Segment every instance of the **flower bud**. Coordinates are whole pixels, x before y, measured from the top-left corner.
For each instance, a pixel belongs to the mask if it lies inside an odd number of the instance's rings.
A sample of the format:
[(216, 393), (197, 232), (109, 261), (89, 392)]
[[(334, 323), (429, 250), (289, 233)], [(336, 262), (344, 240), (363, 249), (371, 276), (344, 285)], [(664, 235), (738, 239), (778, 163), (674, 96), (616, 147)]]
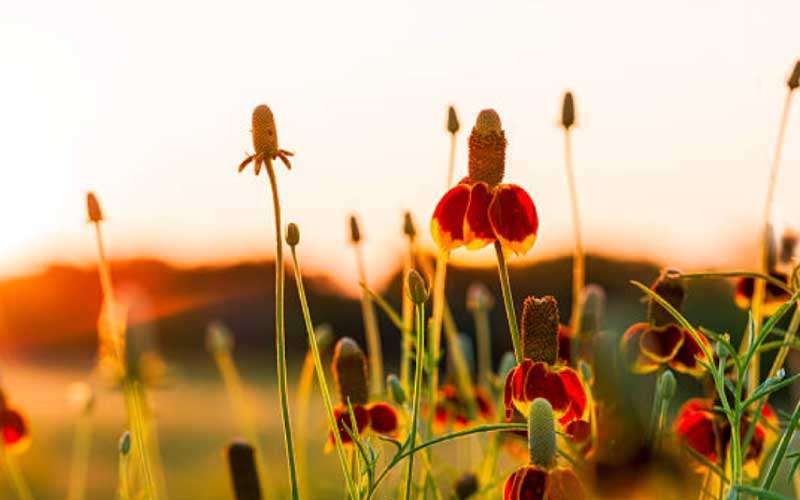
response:
[(118, 449), (121, 456), (126, 456), (130, 453), (131, 445), (131, 437), (129, 431), (125, 431), (120, 438), (118, 445)]
[[(679, 312), (681, 311), (686, 292), (685, 285), (681, 277), (680, 271), (673, 269), (665, 269), (650, 288)], [(654, 300), (649, 300), (648, 319), (653, 326), (662, 326), (675, 323), (675, 319), (672, 314)]]
[(469, 139), (469, 149), (468, 170), (469, 178), (474, 181), (484, 182), (492, 186), (499, 184), (504, 177), (506, 140), (499, 116), (495, 110), (487, 109), (480, 112)]
[(563, 100), (562, 109), (562, 118), (561, 123), (564, 129), (570, 129), (574, 125), (575, 121), (575, 109), (573, 96), (571, 92), (567, 91), (564, 96)]
[(539, 467), (547, 469), (554, 465), (557, 451), (556, 443), (555, 422), (552, 405), (545, 398), (536, 398), (533, 402), (531, 406), (528, 418), (528, 431), (530, 463)]
[(452, 134), (456, 134), (459, 130), (460, 126), (456, 111), (453, 106), (449, 106), (448, 111), (447, 128), (448, 132)]
[(227, 353), (231, 352), (234, 344), (233, 336), (232, 332), (221, 322), (215, 321), (208, 325), (206, 337), (206, 347), (210, 353)]
[(326, 350), (332, 342), (334, 337), (332, 328), (330, 324), (326, 323), (321, 324), (316, 326), (314, 330), (315, 332), (316, 341), (318, 348), (321, 352)]
[(287, 227), (286, 234), (286, 242), (290, 247), (294, 247), (299, 243), (300, 239), (300, 235), (298, 226), (294, 223), (289, 223)]
[(404, 217), (404, 221), (403, 232), (409, 239), (413, 241), (416, 236), (416, 230), (413, 218), (410, 212), (405, 212)]
[(546, 296), (540, 299), (530, 296), (524, 300), (520, 333), (521, 346), (524, 357), (536, 362), (542, 361), (551, 365), (555, 364), (558, 358), (558, 344), (559, 316), (557, 303), (554, 297)]
[(787, 81), (787, 84), (790, 90), (794, 90), (800, 87), (800, 59), (795, 64), (795, 65), (791, 74)]
[(238, 500), (261, 500), (261, 490), (255, 460), (255, 455), (253, 446), (243, 441), (235, 441), (228, 446), (226, 454), (235, 497)]
[(479, 481), (476, 474), (468, 472), (461, 475), (456, 481), (454, 485), (454, 496), (456, 500), (465, 500), (474, 496), (479, 490)]
[(351, 215), (349, 219), (350, 233), (350, 239), (353, 244), (358, 244), (361, 240), (361, 235), (359, 226), (358, 221), (355, 215)]
[(663, 401), (670, 401), (674, 397), (676, 390), (676, 380), (674, 375), (671, 370), (665, 370), (659, 377), (657, 384), (658, 391)]
[(333, 358), (333, 372), (340, 394), (341, 403), (346, 405), (349, 401), (352, 405), (362, 405), (367, 403), (368, 399), (367, 368), (367, 361), (363, 351), (352, 338), (344, 337), (337, 342)]
[(419, 305), (424, 303), (427, 301), (429, 292), (424, 279), (417, 271), (412, 269), (407, 275), (406, 279), (407, 281), (407, 286), (406, 288), (408, 296), (414, 304)]
[(495, 301), (493, 295), (483, 283), (477, 282), (472, 284), (471, 284), (467, 290), (467, 297), (466, 301), (467, 309), (473, 312), (480, 311), (487, 311), (493, 308)]
[(397, 376), (393, 374), (389, 374), (387, 377), (387, 384), (390, 393), (395, 403), (402, 406), (406, 402), (407, 398), (406, 393), (400, 381)]
[(91, 191), (87, 193), (87, 208), (88, 220), (93, 223), (101, 222), (104, 218), (100, 204), (95, 194)]
[(252, 115), (252, 135), (254, 148), (256, 154), (263, 154), (266, 160), (275, 156), (278, 150), (278, 140), (276, 127), (273, 113), (267, 105), (262, 104), (255, 108)]

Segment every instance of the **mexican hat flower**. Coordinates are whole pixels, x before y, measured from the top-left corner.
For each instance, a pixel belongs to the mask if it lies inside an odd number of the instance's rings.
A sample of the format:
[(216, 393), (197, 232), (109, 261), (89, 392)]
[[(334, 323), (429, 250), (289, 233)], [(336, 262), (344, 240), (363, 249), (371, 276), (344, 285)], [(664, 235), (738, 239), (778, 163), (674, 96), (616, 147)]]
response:
[[(633, 372), (641, 374), (654, 372), (665, 364), (676, 371), (700, 377), (705, 370), (698, 360), (704, 359), (703, 350), (691, 332), (676, 323), (671, 314), (654, 300), (649, 300), (648, 321), (634, 324), (625, 332), (620, 342), (622, 351), (629, 366)], [(650, 288), (657, 293), (673, 307), (680, 312), (685, 296), (685, 287), (678, 271), (665, 270)], [(696, 336), (708, 346), (708, 340), (697, 331)]]
[(506, 248), (519, 255), (524, 254), (532, 247), (536, 239), (539, 223), (536, 207), (529, 194), (518, 185), (501, 183), (504, 177), (506, 140), (499, 116), (493, 109), (480, 111), (469, 139), (468, 176), (444, 194), (435, 208), (431, 222), (431, 234), (441, 249), (447, 251), (463, 246), (474, 250), (498, 241)]
[[(773, 228), (769, 225), (768, 274), (782, 283), (788, 283), (791, 271), (796, 264), (796, 249), (799, 237), (798, 233), (791, 229), (786, 229), (777, 243), (773, 237)], [(790, 293), (772, 283), (767, 282), (765, 289), (762, 310), (764, 316), (770, 316), (776, 312), (779, 307), (792, 297)], [(751, 277), (741, 277), (736, 281), (734, 301), (738, 308), (750, 310), (755, 289), (755, 280)]]
[(528, 440), (529, 462), (516, 470), (507, 478), (504, 487), (504, 500), (581, 500), (587, 497), (580, 480), (571, 468), (558, 465), (557, 459), (555, 425), (553, 409), (547, 399), (537, 398), (531, 405), (528, 421)]
[(277, 131), (273, 114), (270, 108), (266, 105), (262, 104), (255, 108), (252, 115), (252, 127), (251, 131), (255, 153), (246, 157), (238, 167), (239, 172), (243, 171), (250, 163), (254, 164), (255, 175), (259, 175), (262, 165), (271, 168), (272, 160), (277, 158), (281, 160), (289, 170), (292, 167), (289, 159), (294, 153), (279, 148), (278, 142)]
[(504, 400), (507, 421), (513, 418), (515, 409), (525, 416), (529, 413), (532, 402), (538, 398), (544, 398), (549, 402), (558, 417), (562, 426), (567, 426), (574, 421), (585, 421), (588, 417), (588, 393), (578, 373), (573, 369), (560, 363), (558, 359), (558, 341), (559, 319), (557, 301), (551, 296), (540, 298), (527, 297), (524, 302), (521, 329), (521, 345), (524, 355), (524, 360), (510, 371), (505, 379)]
[[(730, 443), (731, 429), (726, 417), (714, 409), (713, 399), (695, 398), (687, 401), (679, 411), (674, 424), (674, 432), (679, 442), (706, 458), (712, 463), (718, 464), (720, 459), (725, 457)], [(745, 455), (744, 469), (750, 475), (755, 477), (765, 456), (765, 451), (771, 448), (777, 439), (778, 419), (771, 407), (767, 404), (762, 409), (761, 418), (756, 425)], [(751, 416), (742, 416), (740, 426), (740, 438), (744, 441), (751, 423)], [(698, 461), (694, 465), (698, 470), (702, 470), (704, 465)]]
[(12, 407), (8, 404), (4, 393), (0, 389), (0, 429), (1, 431), (0, 436), (3, 441), (3, 445), (6, 451), (13, 453), (20, 453), (26, 449), (29, 442), (29, 435), (27, 422), (24, 416), (17, 410)]
[[(439, 387), (439, 396), (435, 408), (434, 423), (438, 430), (443, 430), (449, 427), (458, 430), (466, 428), (472, 423), (468, 405), (459, 392), (455, 384), (449, 383)], [(488, 394), (483, 388), (474, 385), (473, 390), (477, 411), (477, 421), (491, 421), (494, 416), (494, 407)]]
[[(337, 423), (337, 429), (343, 444), (353, 444), (351, 433), (361, 435), (368, 431), (387, 436), (396, 436), (399, 430), (399, 416), (395, 409), (389, 404), (385, 402), (368, 403), (367, 361), (363, 351), (353, 339), (346, 337), (339, 340), (335, 348), (333, 360), (333, 370), (340, 395), (341, 404), (334, 408), (334, 416)], [(333, 448), (334, 438), (331, 432), (326, 448), (329, 452)], [(352, 431), (352, 420), (356, 422), (357, 432)], [(353, 416), (348, 412), (348, 402), (353, 410)]]

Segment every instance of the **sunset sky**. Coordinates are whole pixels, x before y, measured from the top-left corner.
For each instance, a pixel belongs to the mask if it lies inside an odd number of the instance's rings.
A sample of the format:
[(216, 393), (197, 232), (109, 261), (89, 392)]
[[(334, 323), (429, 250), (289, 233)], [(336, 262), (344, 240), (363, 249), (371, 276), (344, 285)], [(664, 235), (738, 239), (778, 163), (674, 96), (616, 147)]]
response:
[[(498, 109), (509, 141), (507, 179), (526, 187), (535, 199), (541, 220), (539, 240), (528, 258), (537, 259), (568, 250), (572, 245), (561, 131), (556, 126), (561, 97), (568, 87), (575, 93), (580, 127), (575, 131), (575, 166), (589, 251), (640, 257), (684, 267), (743, 266), (751, 264), (788, 72), (800, 54), (800, 1), (563, 2), (544, 0), (485, 2), (449, 1), (242, 2), (34, 0), (3, 5), (0, 27), (0, 275), (27, 273), (51, 261), (88, 262), (94, 257), (93, 235), (85, 222), (85, 191), (97, 191), (108, 218), (107, 231), (113, 257), (158, 256), (184, 265), (272, 255), (273, 228), (265, 177), (235, 171), (250, 146), (250, 113), (255, 105), (267, 102), (275, 113), (282, 147), (296, 152), (293, 171), (278, 171), (286, 221), (298, 222), (302, 232), (301, 255), (311, 269), (330, 272), (346, 287), (355, 283), (355, 268), (347, 242), (346, 217), (354, 211), (362, 218), (370, 275), (380, 278), (399, 258), (403, 209), (411, 209), (427, 242), (429, 215), (445, 187), (449, 142), (444, 126), (448, 104), (456, 105), (462, 121), (456, 175), (465, 174), (467, 134), (480, 108)], [(800, 226), (800, 98), (796, 95), (776, 199), (781, 223)]]

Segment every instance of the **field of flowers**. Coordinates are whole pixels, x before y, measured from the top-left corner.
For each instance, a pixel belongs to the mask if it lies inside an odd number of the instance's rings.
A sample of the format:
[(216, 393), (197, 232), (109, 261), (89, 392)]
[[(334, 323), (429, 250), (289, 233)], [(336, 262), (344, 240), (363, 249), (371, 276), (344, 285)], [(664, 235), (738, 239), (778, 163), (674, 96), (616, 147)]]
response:
[[(420, 225), (411, 213), (399, 214), (405, 248), (401, 296), (391, 298), (371, 288), (366, 278), (359, 218), (349, 218), (350, 239), (359, 272), (364, 343), (332, 331), (307, 297), (301, 263), (305, 233), (282, 212), (278, 177), (291, 174), (293, 153), (282, 148), (271, 108), (259, 104), (252, 113), (253, 152), (237, 168), (266, 182), (276, 234), (275, 264), (273, 325), (262, 325), (274, 343), (274, 359), (251, 366), (235, 352), (236, 332), (218, 320), (207, 325), (207, 360), (174, 375), (153, 345), (129, 333), (127, 306), (117, 292), (103, 233), (107, 221), (97, 195), (87, 194), (87, 216), (96, 240), (102, 304), (97, 324), (97, 358), (91, 370), (58, 369), (43, 371), (20, 363), (5, 369), (14, 376), (0, 391), (1, 458), (8, 481), (0, 485), (2, 498), (117, 498), (121, 500), (309, 498), (481, 498), (575, 500), (586, 498), (800, 498), (800, 449), (794, 436), (800, 422), (800, 400), (790, 392), (800, 373), (789, 373), (788, 356), (800, 347), (800, 270), (797, 232), (772, 225), (773, 201), (791, 106), (800, 82), (800, 60), (789, 73), (774, 159), (765, 174), (768, 186), (761, 234), (753, 235), (762, 251), (751, 269), (718, 271), (663, 269), (651, 283), (630, 278), (629, 288), (641, 294), (640, 315), (608, 317), (609, 294), (588, 274), (570, 137), (579, 117), (572, 92), (564, 92), (559, 125), (563, 131), (565, 176), (571, 202), (574, 243), (568, 316), (552, 294), (520, 296), (508, 262), (534, 251), (539, 228), (535, 195), (506, 172), (507, 138), (499, 112), (485, 108), (470, 122), (467, 176), (455, 178), (456, 138), (463, 128), (455, 108), (449, 107), (445, 129), (452, 143), (446, 189)], [(686, 313), (687, 296), (703, 289), (696, 283), (730, 282), (735, 292), (731, 300), (748, 314), (732, 331), (717, 331), (704, 325), (715, 321)], [(454, 295), (446, 293), (451, 253), (495, 248), (497, 287), (477, 282)], [(286, 318), (301, 318), (307, 351), (300, 366), (288, 366)], [(69, 388), (73, 410), (66, 419), (63, 402), (52, 400), (72, 380), (85, 380)], [(452, 305), (465, 297), (470, 322), (457, 324)], [(437, 249), (430, 254), (417, 239), (421, 227), (429, 228)], [(508, 338), (509, 352), (492, 352), (498, 336)], [(31, 427), (26, 406), (45, 409)], [(115, 460), (98, 459), (96, 450), (115, 448)], [(504, 314), (503, 329), (490, 322), (492, 309)], [(181, 391), (159, 391), (176, 377)], [(381, 335), (381, 322), (391, 324), (393, 335)], [(383, 359), (387, 352), (399, 352), (398, 359)]]

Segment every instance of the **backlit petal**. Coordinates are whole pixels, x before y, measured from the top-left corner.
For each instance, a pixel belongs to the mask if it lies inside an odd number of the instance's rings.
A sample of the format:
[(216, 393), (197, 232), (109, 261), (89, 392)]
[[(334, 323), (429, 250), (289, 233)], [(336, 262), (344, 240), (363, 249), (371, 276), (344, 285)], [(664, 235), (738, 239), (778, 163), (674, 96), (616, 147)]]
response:
[(398, 414), (394, 408), (389, 404), (380, 402), (373, 404), (368, 407), (370, 428), (374, 431), (380, 434), (392, 436), (396, 434), (399, 428), (399, 419)]
[(496, 236), (504, 247), (519, 255), (527, 253), (533, 245), (536, 239), (539, 223), (537, 212), (533, 201), (526, 191), (517, 185), (509, 184), (501, 184), (496, 187), (492, 201), (489, 207), (489, 215), (491, 224)]
[(18, 453), (27, 448), (29, 437), (27, 424), (24, 417), (18, 412), (9, 408), (5, 408), (0, 413), (0, 425), (2, 425), (2, 438), (7, 450), (14, 453)]
[[(702, 376), (705, 372), (705, 368), (697, 360), (705, 360), (705, 356), (701, 347), (690, 333), (684, 329), (684, 340), (680, 348), (670, 362), (670, 367), (677, 371), (698, 377)], [(701, 339), (708, 347), (708, 340), (699, 332), (696, 332)]]
[(478, 182), (472, 185), (469, 201), (464, 222), (464, 240), (468, 248), (473, 249), (479, 249), (495, 241), (495, 234), (489, 219), (489, 207), (492, 200), (492, 193), (488, 185), (482, 182)]
[(516, 470), (506, 479), (504, 490), (504, 500), (543, 500), (545, 496), (548, 474), (547, 472), (532, 465), (528, 465)]
[(563, 468), (558, 468), (550, 472), (547, 479), (546, 494), (547, 500), (581, 500), (587, 498), (582, 485), (576, 474), (571, 469)]
[(717, 444), (714, 421), (714, 415), (711, 409), (712, 403), (708, 400), (696, 398), (687, 401), (680, 409), (674, 425), (674, 432), (679, 441), (705, 457), (715, 464), (717, 457)]
[(640, 340), (643, 333), (650, 328), (650, 324), (642, 322), (632, 325), (625, 333), (620, 341), (620, 348), (627, 364), (634, 373), (643, 374), (654, 372), (658, 369), (659, 363), (642, 354), (640, 347)]
[(673, 323), (662, 327), (656, 327), (652, 326), (644, 331), (641, 336), (639, 342), (642, 353), (654, 361), (659, 362), (668, 362), (675, 356), (684, 342), (684, 335), (682, 329)]
[(442, 250), (450, 250), (464, 244), (464, 233), (465, 217), (470, 196), (471, 187), (467, 184), (458, 184), (445, 193), (435, 208), (431, 221), (431, 233), (434, 240)]

